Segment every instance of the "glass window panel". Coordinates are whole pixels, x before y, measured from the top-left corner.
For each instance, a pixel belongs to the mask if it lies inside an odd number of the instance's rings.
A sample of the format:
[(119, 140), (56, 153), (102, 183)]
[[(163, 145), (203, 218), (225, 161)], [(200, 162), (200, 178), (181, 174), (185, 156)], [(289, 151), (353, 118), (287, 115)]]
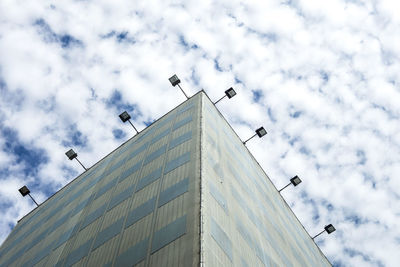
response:
[(126, 223), (125, 228), (129, 227), (130, 226), (146, 216), (153, 212), (155, 208), (156, 199), (155, 197), (139, 206), (128, 214)]
[(174, 148), (179, 145), (191, 139), (192, 137), (192, 131), (188, 131), (190, 132), (185, 133), (182, 135), (170, 141), (169, 146), (169, 150)]
[(147, 142), (132, 152), (128, 155), (127, 160), (129, 160), (133, 158), (145, 150), (146, 150), (147, 147), (149, 143)]
[(156, 232), (155, 232), (153, 237), (152, 244), (151, 253), (153, 253), (157, 251), (170, 243), (174, 241), (186, 233), (186, 215), (179, 218), (173, 222), (162, 228)]
[(177, 115), (178, 115), (194, 107), (195, 104), (193, 102), (189, 104), (186, 104), (188, 105), (180, 109), (177, 113)]
[(157, 169), (146, 176), (144, 177), (140, 180), (139, 181), (137, 185), (136, 192), (142, 189), (148, 185), (155, 181), (161, 177), (162, 170), (163, 169), (159, 168)]
[(170, 128), (169, 128), (165, 130), (156, 136), (151, 140), (151, 143), (154, 143), (158, 141), (169, 134), (171, 130)]
[(124, 171), (121, 175), (119, 182), (119, 183), (126, 179), (128, 177), (132, 174), (139, 170), (141, 168), (142, 164), (142, 162), (139, 162), (137, 163), (128, 169)]
[(118, 179), (117, 178), (119, 177), (116, 177), (101, 188), (98, 191), (95, 197), (95, 199), (99, 198), (101, 196), (109, 190), (117, 183)]
[(50, 233), (57, 229), (59, 227), (64, 223), (66, 222), (69, 217), (71, 213), (72, 212), (68, 212), (68, 213), (61, 217), (61, 218), (54, 222), (50, 231)]
[(167, 147), (168, 146), (164, 145), (158, 149), (147, 156), (145, 160), (144, 161), (144, 165), (148, 164), (149, 163), (160, 156), (166, 152), (166, 149)]
[(126, 251), (117, 257), (115, 264), (115, 266), (133, 266), (137, 264), (146, 258), (147, 250), (149, 242), (149, 241), (150, 240), (146, 239), (142, 241), (141, 241), (135, 245), (130, 248)]
[(129, 187), (128, 188), (112, 198), (109, 205), (108, 210), (110, 210), (122, 202), (127, 199), (131, 196), (132, 196), (134, 187), (136, 185), (133, 185)]
[(93, 239), (93, 238), (88, 241), (75, 250), (70, 253), (67, 258), (65, 264), (65, 266), (70, 266), (74, 264), (80, 260), (87, 255), (90, 249)]
[(165, 167), (164, 174), (165, 174), (173, 170), (186, 163), (190, 161), (190, 152), (188, 152), (168, 162)]
[(92, 249), (93, 250), (102, 245), (113, 237), (121, 232), (123, 226), (124, 218), (122, 218), (117, 221), (109, 226), (99, 233), (98, 233)]
[(78, 228), (75, 226), (73, 227), (72, 227), (61, 235), (56, 241), (54, 244), (54, 249), (55, 249), (61, 245), (69, 239), (73, 232), (75, 228)]
[(217, 188), (217, 187), (210, 182), (209, 183), (209, 187), (210, 193), (220, 206), (224, 209), (225, 213), (229, 214), (228, 213), (228, 208), (227, 203), (225, 199), (218, 189)]
[(189, 179), (187, 178), (173, 185), (162, 192), (161, 192), (159, 197), (158, 206), (160, 207), (165, 204), (188, 191)]
[(232, 247), (232, 243), (225, 232), (222, 229), (214, 220), (215, 219), (211, 218), (211, 235), (216, 242), (221, 248), (225, 253), (230, 260), (231, 261), (233, 260)]
[(90, 214), (86, 216), (86, 217), (83, 223), (82, 222), (81, 230), (93, 222), (98, 218), (103, 215), (103, 214), (106, 209), (106, 204), (105, 204)]
[(185, 118), (180, 121), (176, 122), (173, 128), (173, 130), (175, 130), (179, 128), (192, 121), (192, 117), (191, 115)]

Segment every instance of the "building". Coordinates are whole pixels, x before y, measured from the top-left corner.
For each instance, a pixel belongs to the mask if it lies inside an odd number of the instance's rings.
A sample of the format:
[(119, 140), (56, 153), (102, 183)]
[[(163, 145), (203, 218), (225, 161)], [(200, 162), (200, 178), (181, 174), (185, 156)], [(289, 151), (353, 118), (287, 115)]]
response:
[(0, 249), (0, 266), (140, 266), (330, 266), (329, 262), (316, 245), (253, 157), (204, 92), (199, 92), (125, 143), (67, 185), (19, 221)]

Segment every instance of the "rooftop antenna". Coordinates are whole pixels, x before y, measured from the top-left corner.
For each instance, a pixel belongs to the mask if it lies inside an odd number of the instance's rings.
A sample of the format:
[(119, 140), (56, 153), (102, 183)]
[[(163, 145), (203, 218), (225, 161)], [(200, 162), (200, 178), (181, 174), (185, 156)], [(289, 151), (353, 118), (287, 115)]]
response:
[(231, 87), (229, 89), (225, 91), (225, 95), (215, 102), (214, 101), (214, 105), (216, 104), (223, 99), (223, 98), (228, 97), (229, 99), (236, 95), (236, 94), (235, 90)]
[(124, 112), (119, 115), (119, 116), (121, 120), (121, 121), (125, 123), (127, 121), (129, 122), (136, 132), (138, 134), (139, 132), (135, 127), (130, 120), (131, 118), (131, 116), (126, 112), (128, 111), (124, 111)]
[(263, 128), (265, 127), (262, 127), (258, 128), (255, 132), (257, 133), (255, 134), (251, 137), (242, 143), (245, 145), (246, 145), (247, 142), (253, 138), (258, 135), (260, 138), (267, 134), (267, 131)]
[(71, 149), (65, 153), (67, 157), (71, 160), (76, 159), (85, 170), (86, 171), (87, 169), (79, 160), (77, 157), (77, 153), (72, 149)]
[(29, 196), (36, 205), (39, 206), (39, 205), (30, 194), (30, 190), (28, 189), (26, 185), (25, 185), (19, 189), (19, 191), (24, 198), (26, 195), (30, 195)]
[(302, 181), (297, 175), (295, 176), (292, 178), (291, 178), (289, 183), (278, 191), (279, 192), (280, 192), (286, 188), (290, 185), (293, 184), (295, 186), (296, 186), (302, 182)]
[(189, 98), (183, 90), (179, 84), (181, 82), (179, 78), (178, 78), (176, 74), (173, 75), (173, 76), (169, 78), (169, 80), (173, 87), (174, 85), (174, 88), (177, 84), (178, 86), (187, 99), (189, 99)]

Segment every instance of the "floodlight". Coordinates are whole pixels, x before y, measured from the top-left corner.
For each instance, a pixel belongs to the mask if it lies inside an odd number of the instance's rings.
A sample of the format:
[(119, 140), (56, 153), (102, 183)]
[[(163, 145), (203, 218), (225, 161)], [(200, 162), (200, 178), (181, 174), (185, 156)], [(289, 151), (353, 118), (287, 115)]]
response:
[(72, 160), (77, 157), (77, 153), (72, 149), (71, 149), (65, 153), (70, 160)]
[(87, 168), (81, 163), (77, 157), (77, 153), (72, 149), (71, 149), (65, 153), (70, 160), (76, 159), (85, 170), (87, 170)]
[(225, 95), (215, 102), (213, 103), (216, 104), (223, 99), (223, 98), (228, 97), (229, 99), (236, 95), (236, 94), (235, 90), (231, 87), (229, 89), (225, 91)]
[(262, 127), (258, 128), (255, 132), (257, 133), (255, 134), (251, 137), (242, 143), (245, 144), (250, 140), (256, 136), (258, 135), (260, 138), (267, 134), (267, 131), (263, 128), (265, 127)]
[(296, 186), (302, 182), (300, 178), (296, 175), (295, 177), (294, 175), (294, 177), (290, 179), (290, 182), (295, 186)]
[(172, 85), (173, 86), (175, 87), (177, 85), (181, 82), (179, 78), (178, 78), (176, 74), (173, 75), (173, 76), (169, 78), (169, 80)]
[(334, 226), (331, 224), (328, 225), (324, 227), (324, 228), (327, 233), (330, 234), (336, 230)]
[(24, 186), (19, 189), (19, 191), (24, 198), (26, 195), (30, 195), (29, 196), (36, 205), (39, 206), (39, 205), (33, 198), (30, 194), (30, 190), (27, 188), (28, 187), (24, 185)]
[(181, 82), (179, 78), (178, 78), (176, 74), (173, 75), (173, 76), (169, 78), (169, 80), (173, 87), (174, 85), (174, 88), (177, 84), (178, 86), (187, 99), (189, 99), (189, 98), (183, 90), (179, 84)]
[(335, 228), (332, 224), (329, 224), (325, 226), (323, 231), (318, 234), (311, 239), (314, 239), (326, 231), (329, 234), (333, 233), (336, 229)]
[(135, 127), (130, 120), (131, 118), (131, 116), (125, 111), (119, 115), (119, 116), (121, 120), (121, 121), (125, 123), (127, 121), (129, 122), (136, 132), (136, 133), (140, 133), (139, 132)]
[(235, 90), (231, 87), (229, 89), (225, 91), (226, 96), (230, 99), (231, 98), (236, 95), (236, 94)]
[(295, 176), (294, 177), (290, 179), (290, 183), (289, 183), (285, 186), (279, 190), (277, 191), (280, 192), (284, 189), (288, 187), (289, 185), (294, 184), (292, 185), (296, 186), (302, 182), (300, 178), (297, 175)]
[(122, 122), (126, 123), (125, 122), (131, 119), (131, 117), (125, 110), (124, 112), (119, 115), (119, 116), (122, 121)]
[(260, 128), (256, 130), (257, 135), (261, 138), (263, 136), (267, 134), (267, 131), (262, 127), (260, 127)]
[(20, 192), (22, 196), (26, 196), (26, 195), (30, 194), (30, 190), (26, 187), (28, 186), (24, 186), (20, 188), (19, 191)]

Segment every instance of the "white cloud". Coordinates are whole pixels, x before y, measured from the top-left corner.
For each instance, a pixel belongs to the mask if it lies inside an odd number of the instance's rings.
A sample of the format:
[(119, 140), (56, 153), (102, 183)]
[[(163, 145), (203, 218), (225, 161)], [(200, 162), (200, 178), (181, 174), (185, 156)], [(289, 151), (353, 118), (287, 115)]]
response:
[[(183, 88), (190, 96), (202, 88), (216, 101), (230, 85), (239, 93), (234, 99), (221, 101), (218, 106), (241, 138), (246, 139), (262, 124), (267, 130), (269, 135), (248, 143), (249, 148), (277, 186), (283, 186), (291, 176), (298, 174), (303, 180), (303, 184), (282, 193), (311, 235), (331, 221), (339, 230), (330, 236), (321, 237), (321, 249), (333, 263), (349, 266), (395, 266), (398, 262), (399, 232), (398, 183), (400, 144), (400, 114), (399, 13), (397, 1), (246, 1), (221, 1), (215, 4), (208, 1), (150, 1), (142, 2), (121, 0), (117, 2), (60, 1), (37, 4), (24, 3), (24, 8), (12, 1), (0, 1), (0, 131), (0, 148), (0, 203), (10, 205), (2, 210), (0, 222), (0, 240), (4, 240), (10, 230), (8, 226), (33, 208), (32, 204), (19, 196), (17, 190), (22, 184), (40, 180), (41, 186), (55, 190), (65, 184), (81, 171), (80, 166), (67, 160), (64, 154), (71, 144), (73, 134), (79, 132), (86, 144), (76, 144), (75, 148), (84, 164), (91, 166), (132, 135), (132, 131), (117, 119), (122, 107), (109, 104), (111, 96), (118, 91), (122, 97), (122, 103), (136, 108), (134, 122), (139, 129), (145, 128), (144, 123), (158, 118), (183, 101), (184, 97), (178, 88), (171, 87), (167, 79), (175, 72), (181, 78)], [(24, 159), (14, 150), (18, 144), (32, 151), (43, 151), (47, 159), (40, 163)], [(121, 129), (126, 135), (121, 141), (114, 138), (112, 129)], [(36, 197), (42, 201), (48, 196), (44, 192), (36, 191)], [(254, 90), (261, 93), (260, 98), (254, 102)], [(312, 220), (317, 210), (320, 219)], [(27, 175), (27, 167), (36, 171)]]

